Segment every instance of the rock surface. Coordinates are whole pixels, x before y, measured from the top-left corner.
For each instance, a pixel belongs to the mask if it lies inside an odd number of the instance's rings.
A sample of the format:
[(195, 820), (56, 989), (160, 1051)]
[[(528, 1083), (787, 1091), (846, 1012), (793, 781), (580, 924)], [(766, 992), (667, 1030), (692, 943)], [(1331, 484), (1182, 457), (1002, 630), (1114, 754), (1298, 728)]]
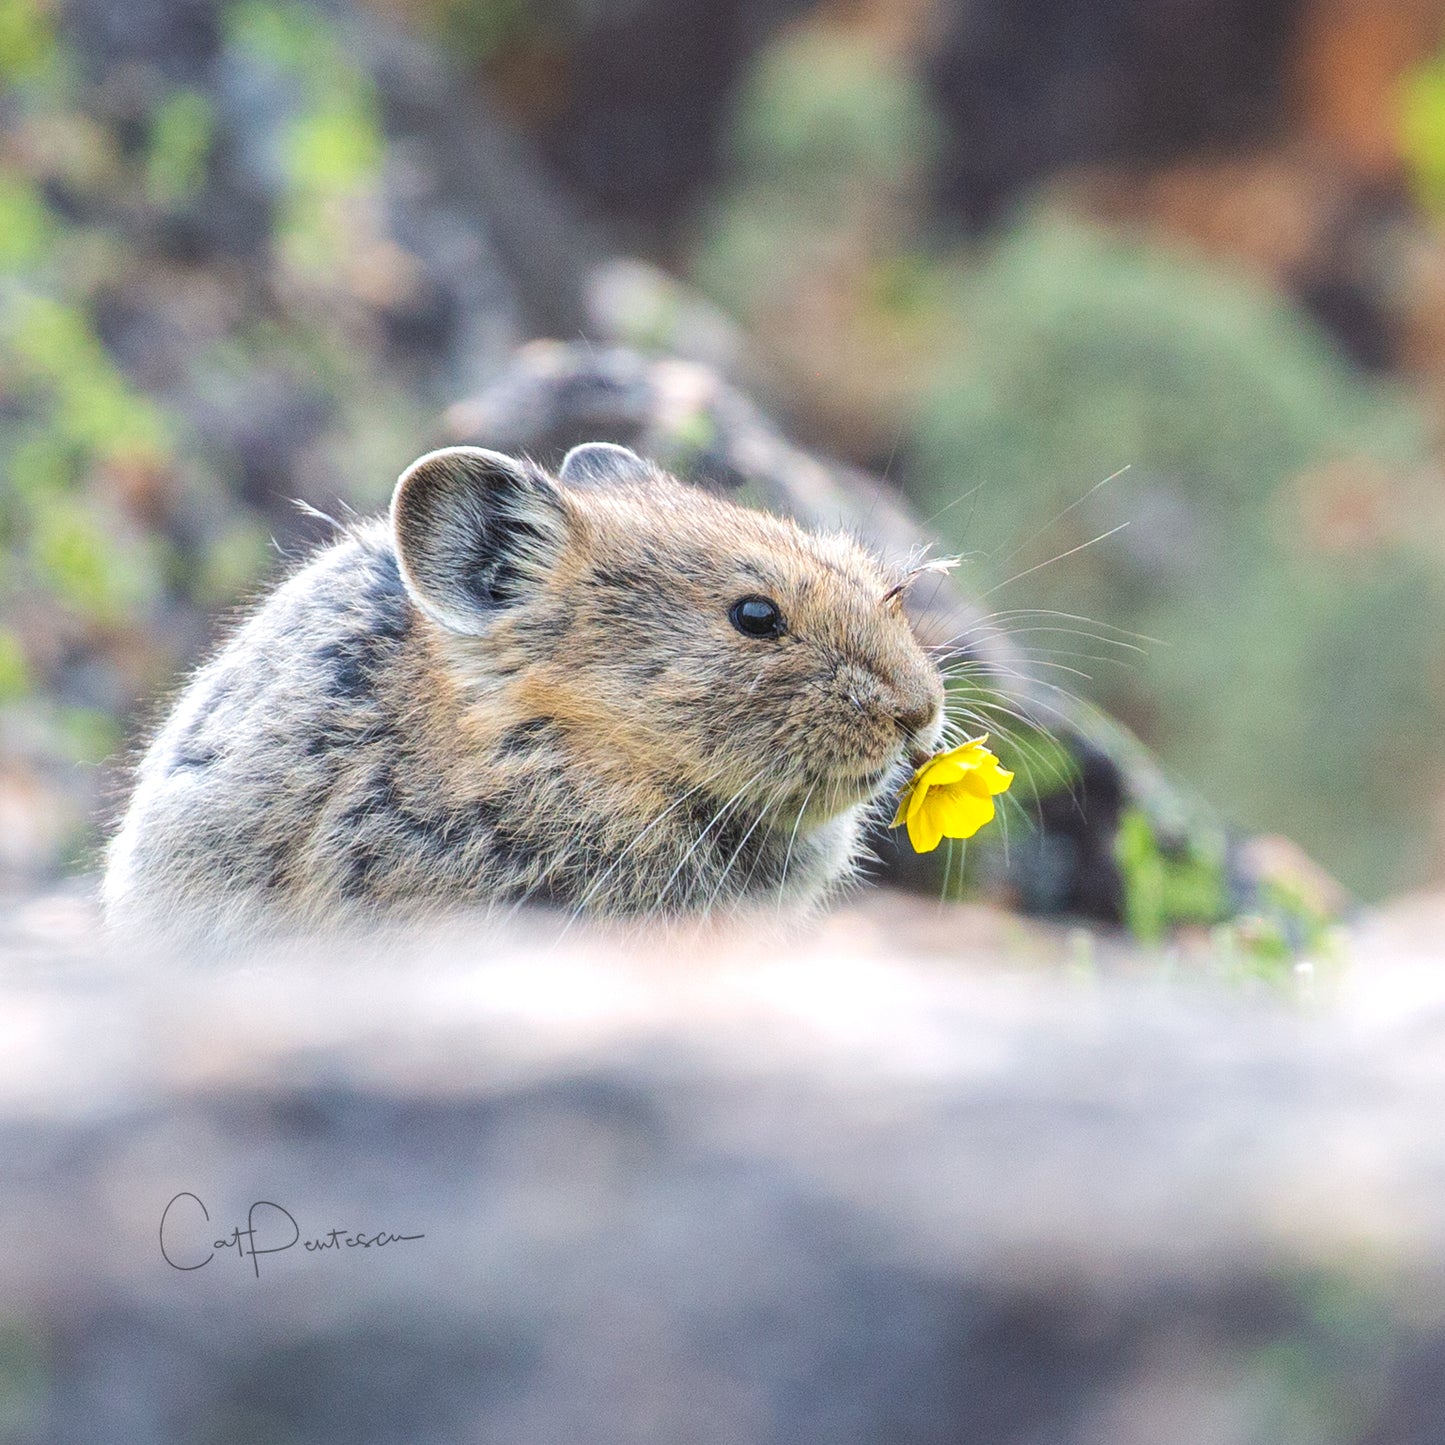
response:
[(428, 938), (356, 941), (261, 959), (160, 961), (99, 948), (82, 901), (55, 899), (7, 922), (0, 1063), (0, 1322), (7, 1438), (23, 1441), (485, 1441), (1094, 1442), (1122, 1445), (1435, 1441), (1445, 1429), (1445, 1255), (1442, 1014), (1431, 901), (1363, 933), (1353, 968), (1305, 993), (1220, 992), (1202, 977), (1164, 989), (1157, 957), (1080, 968), (1076, 939), (1001, 915), (877, 900), (789, 938), (705, 934), (613, 941), (466, 925)]

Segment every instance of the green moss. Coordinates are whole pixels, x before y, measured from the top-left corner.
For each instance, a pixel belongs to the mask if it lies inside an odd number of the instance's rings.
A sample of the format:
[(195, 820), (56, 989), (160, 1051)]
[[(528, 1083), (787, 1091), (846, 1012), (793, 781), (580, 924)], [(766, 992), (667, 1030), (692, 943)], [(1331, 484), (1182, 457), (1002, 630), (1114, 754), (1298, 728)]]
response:
[[(34, 184), (17, 176), (0, 172), (0, 275), (15, 275), (40, 264), (54, 244), (55, 228), (38, 189)], [(0, 39), (1, 52), (4, 39)]]
[(28, 556), (36, 576), (61, 602), (101, 624), (114, 625), (136, 620), (154, 601), (159, 590), (161, 571), (158, 541), (137, 537), (83, 498), (66, 497), (54, 499), (33, 518)]
[(1407, 74), (1401, 85), (1399, 99), (1399, 133), (1402, 147), (1416, 195), (1426, 208), (1438, 214), (1445, 211), (1445, 55), (1439, 55)]
[(57, 45), (49, 7), (34, 0), (0, 0), (0, 83), (17, 84), (44, 78), (54, 70), (57, 59)]
[(26, 695), (33, 685), (32, 675), (22, 646), (16, 634), (0, 626), (0, 704), (13, 702)]
[(1214, 924), (1229, 914), (1223, 839), (1212, 849), (1196, 834), (1183, 846), (1165, 849), (1156, 837), (1154, 829), (1143, 810), (1133, 806), (1123, 811), (1116, 836), (1114, 854), (1123, 885), (1125, 922), (1131, 933), (1143, 942), (1160, 942), (1173, 927), (1188, 924)]
[(210, 103), (206, 97), (192, 90), (182, 89), (174, 92), (162, 103), (152, 119), (145, 169), (147, 195), (155, 205), (165, 205), (184, 200), (195, 194), (202, 186), (213, 141), (215, 121)]

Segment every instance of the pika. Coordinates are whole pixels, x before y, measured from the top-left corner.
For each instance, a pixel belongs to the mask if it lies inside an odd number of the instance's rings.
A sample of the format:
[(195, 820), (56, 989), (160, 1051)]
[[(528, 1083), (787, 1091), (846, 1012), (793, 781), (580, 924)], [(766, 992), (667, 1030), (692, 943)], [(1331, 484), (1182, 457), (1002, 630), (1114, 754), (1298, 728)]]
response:
[(580, 915), (661, 917), (737, 910), (756, 903), (814, 904), (856, 871), (865, 817), (936, 744), (943, 728), (943, 678), (913, 633), (900, 599), (911, 572), (886, 566), (845, 534), (816, 534), (685, 485), (623, 447), (594, 442), (571, 450), (555, 477), (532, 462), (477, 448), (448, 448), (420, 458), (398, 480), (388, 516), (349, 527), (284, 581), (195, 675), (139, 763), (129, 804), (109, 848), (102, 893), (108, 920), (127, 931), (233, 939), (474, 905), (548, 904)]

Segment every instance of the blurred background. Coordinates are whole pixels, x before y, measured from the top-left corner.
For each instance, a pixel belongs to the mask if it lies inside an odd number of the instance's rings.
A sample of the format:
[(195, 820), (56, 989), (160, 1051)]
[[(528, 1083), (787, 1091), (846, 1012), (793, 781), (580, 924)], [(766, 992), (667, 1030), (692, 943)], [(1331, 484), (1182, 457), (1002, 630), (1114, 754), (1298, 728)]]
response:
[[(114, 802), (115, 766), (230, 609), (324, 532), (291, 505), (380, 507), (401, 467), (435, 441), (438, 414), (498, 376), (517, 345), (541, 334), (682, 349), (720, 360), (806, 444), (887, 475), (967, 564), (964, 578), (1055, 680), (1095, 700), (1138, 732), (1180, 780), (1244, 828), (1289, 834), (1366, 899), (1445, 878), (1445, 474), (1445, 2), (1433, 0), (878, 0), (0, 0), (0, 878), (21, 888), (93, 861), (97, 821)], [(1138, 653), (1093, 639), (1141, 633)]]

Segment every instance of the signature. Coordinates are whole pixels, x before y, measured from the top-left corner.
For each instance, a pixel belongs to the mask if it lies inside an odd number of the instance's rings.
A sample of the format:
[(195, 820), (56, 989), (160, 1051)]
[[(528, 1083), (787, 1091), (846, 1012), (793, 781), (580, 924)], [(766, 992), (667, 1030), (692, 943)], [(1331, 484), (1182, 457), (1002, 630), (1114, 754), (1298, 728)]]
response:
[(296, 1219), (282, 1205), (264, 1199), (253, 1202), (248, 1210), (245, 1227), (236, 1224), (228, 1236), (212, 1240), (209, 1252), (197, 1259), (204, 1246), (196, 1248), (196, 1210), (208, 1224), (211, 1218), (203, 1201), (191, 1191), (181, 1191), (169, 1201), (160, 1219), (159, 1240), (162, 1256), (172, 1268), (184, 1271), (198, 1270), (211, 1263), (218, 1251), (233, 1250), (238, 1261), (250, 1256), (256, 1278), (260, 1277), (260, 1256), (282, 1253), (299, 1245), (309, 1254), (350, 1249), (378, 1249), (392, 1244), (423, 1239), (425, 1234), (398, 1234), (383, 1230), (372, 1234), (340, 1228), (332, 1229), (312, 1238), (303, 1239)]

